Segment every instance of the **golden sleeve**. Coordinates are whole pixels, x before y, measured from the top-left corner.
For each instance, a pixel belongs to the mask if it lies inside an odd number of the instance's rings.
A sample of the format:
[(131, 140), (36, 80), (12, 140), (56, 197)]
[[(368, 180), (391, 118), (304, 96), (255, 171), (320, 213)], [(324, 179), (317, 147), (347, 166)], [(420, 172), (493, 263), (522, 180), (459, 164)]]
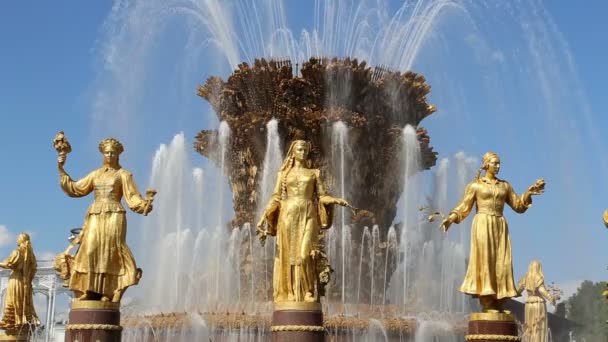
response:
[(130, 209), (135, 212), (140, 214), (144, 213), (144, 210), (147, 202), (141, 195), (131, 173), (125, 170), (121, 171), (121, 178), (123, 186), (123, 193), (125, 201)]
[(280, 204), (282, 196), (282, 172), (277, 172), (277, 178), (276, 183), (271, 197), (262, 215), (266, 221), (268, 234), (272, 236), (276, 235), (277, 231), (278, 222), (278, 218), (280, 211)]
[(76, 181), (72, 180), (70, 176), (66, 173), (62, 173), (60, 177), (60, 185), (62, 189), (68, 196), (73, 197), (82, 197), (87, 195), (93, 191), (94, 187), (94, 182), (96, 174), (96, 171), (93, 171), (83, 178)]
[(544, 285), (545, 284), (541, 284), (538, 290), (541, 296), (546, 300), (550, 302), (554, 302), (554, 298), (552, 294), (548, 291)]
[(317, 208), (319, 217), (319, 222), (321, 229), (327, 229), (332, 226), (333, 222), (334, 210), (334, 206), (332, 203), (336, 200), (333, 196), (328, 195), (323, 182), (320, 176), (320, 171), (318, 168), (315, 172), (315, 191), (319, 199)]
[(315, 173), (315, 189), (316, 193), (319, 198), (320, 202), (324, 198), (334, 198), (328, 195), (323, 182), (320, 175), (320, 170), (316, 168)]
[(470, 182), (465, 189), (464, 194), (461, 200), (452, 210), (450, 214), (454, 213), (457, 217), (455, 223), (459, 223), (465, 219), (470, 213), (475, 203), (477, 183), (476, 179), (475, 181)]
[(506, 197), (507, 203), (515, 212), (520, 213), (524, 213), (527, 209), (531, 207), (532, 201), (531, 196), (526, 192), (520, 196), (513, 190), (511, 184), (507, 183), (508, 190), (507, 199)]
[(7, 268), (11, 269), (15, 269), (20, 263), (21, 262), (20, 253), (18, 249), (15, 249), (9, 256), (8, 258), (3, 261), (3, 264), (5, 264)]
[(269, 202), (266, 207), (265, 212), (279, 204), (282, 196), (282, 172), (279, 171), (277, 174), (277, 178), (273, 192), (269, 201)]

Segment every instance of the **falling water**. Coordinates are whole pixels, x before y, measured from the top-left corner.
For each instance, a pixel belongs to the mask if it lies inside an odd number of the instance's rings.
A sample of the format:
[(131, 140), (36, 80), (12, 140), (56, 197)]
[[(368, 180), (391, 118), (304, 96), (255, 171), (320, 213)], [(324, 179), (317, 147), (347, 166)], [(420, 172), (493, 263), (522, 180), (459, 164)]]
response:
[(418, 242), (415, 236), (418, 225), (418, 218), (414, 208), (420, 205), (416, 183), (415, 174), (420, 169), (420, 148), (415, 129), (408, 124), (403, 131), (403, 145), (402, 149), (403, 161), (403, 176), (404, 188), (401, 200), (402, 204), (403, 225), (401, 231), (401, 251), (403, 258), (401, 267), (403, 275), (403, 287), (402, 304), (406, 304), (407, 298), (409, 292), (408, 273), (408, 266), (411, 248), (414, 245)]
[[(224, 178), (226, 174), (226, 160), (229, 144), (230, 132), (230, 128), (226, 122), (222, 121), (220, 124), (218, 132), (219, 139), (220, 153), (220, 179), (219, 183), (221, 183)], [(221, 227), (224, 219), (224, 204), (225, 188), (220, 186), (219, 199), (219, 204), (220, 204), (218, 212), (217, 227)]]
[[(373, 249), (369, 227), (365, 226), (364, 229), (361, 240), (358, 273), (357, 297), (356, 302), (358, 303), (362, 303), (360, 296), (361, 292), (361, 279), (363, 275), (363, 264), (364, 256), (367, 257), (372, 255)], [(366, 247), (366, 242), (367, 244), (367, 250)], [(367, 254), (364, 253), (367, 252)]]
[[(347, 198), (346, 183), (346, 176), (345, 172), (346, 168), (347, 140), (348, 129), (343, 122), (339, 121), (332, 124), (332, 136), (331, 140), (332, 152), (332, 158), (334, 162), (335, 177), (337, 178), (337, 183), (339, 190), (339, 194), (340, 198)], [(351, 243), (347, 243), (347, 237), (350, 241), (350, 227), (347, 225), (345, 211), (346, 210), (343, 206), (340, 210), (340, 218), (341, 225), (340, 229), (341, 235), (341, 294), (341, 300), (343, 304), (346, 300), (345, 293), (347, 281), (346, 279), (347, 267), (347, 255), (349, 251), (348, 247)]]
[[(184, 238), (184, 213), (188, 211), (184, 206), (192, 204), (185, 198), (190, 198), (188, 192), (183, 190), (190, 188), (185, 185), (193, 179), (187, 156), (185, 139), (183, 133), (175, 136), (170, 145), (161, 145), (154, 158), (151, 183), (152, 187), (162, 190), (162, 196), (158, 196), (154, 203), (155, 207), (154, 212), (147, 219), (147, 228), (143, 230), (145, 244), (153, 248), (145, 248), (146, 256), (138, 259), (149, 269), (165, 269), (170, 274), (152, 273), (154, 288), (151, 300), (157, 307), (175, 307), (179, 301), (180, 277), (179, 270), (171, 266), (182, 265), (186, 257), (184, 253), (188, 251), (183, 249), (179, 244)], [(172, 251), (171, 259), (165, 255), (159, 255), (159, 251)], [(154, 302), (161, 299), (165, 302)]]
[(376, 250), (379, 246), (380, 242), (380, 233), (378, 225), (374, 225), (372, 229), (372, 236), (371, 265), (370, 276), (371, 274), (370, 299), (370, 305), (374, 305), (375, 286), (377, 286), (376, 281), (376, 262), (377, 264), (376, 255), (377, 255)]
[(260, 195), (258, 203), (258, 217), (260, 216), (273, 191), (276, 176), (281, 166), (283, 153), (278, 128), (278, 121), (275, 119), (271, 119), (266, 125), (267, 134), (266, 147), (262, 171), (262, 178), (259, 191)]
[[(204, 185), (204, 172), (202, 168), (194, 168), (192, 175), (194, 180), (195, 202), (195, 208), (202, 208), (205, 206), (204, 191), (205, 190)], [(196, 210), (192, 213), (195, 215), (195, 227), (198, 228), (203, 227), (203, 217), (204, 213), (200, 210)]]
[(386, 295), (389, 276), (390, 276), (388, 267), (390, 258), (396, 258), (396, 249), (398, 245), (396, 232), (394, 226), (390, 226), (387, 236), (387, 243), (385, 255), (385, 261), (383, 281), (384, 281), (383, 286), (383, 301), (382, 299), (383, 304), (387, 304), (387, 300)]
[[(464, 0), (434, 0), (406, 1), (394, 13), (383, 1), (315, 1), (314, 26), (298, 35), (288, 28), (284, 1), (268, 1), (262, 6), (256, 1), (235, 1), (233, 6), (223, 6), (224, 1), (170, 0), (131, 1), (117, 1), (104, 25), (100, 48), (102, 61), (92, 110), (95, 123), (114, 129), (121, 122), (120, 128), (137, 137), (137, 122), (160, 122), (168, 124), (150, 128), (149, 136), (166, 135), (167, 130), (179, 131), (184, 122), (207, 127), (215, 118), (201, 120), (199, 109), (179, 111), (180, 120), (156, 120), (167, 117), (165, 108), (183, 108), (182, 103), (192, 103), (192, 91), (202, 75), (219, 73), (224, 76), (241, 61), (251, 62), (258, 57), (286, 56), (297, 63), (311, 56), (353, 56), (374, 65), (384, 64), (401, 72), (411, 68), (423, 73), (433, 88), (433, 99), (443, 113), (428, 123), (437, 150), (445, 152), (455, 144), (466, 150), (475, 150), (481, 141), (493, 141), (494, 145), (533, 148), (528, 155), (545, 157), (556, 191), (571, 191), (570, 179), (584, 179), (585, 162), (568, 162), (585, 147), (603, 151), (592, 138), (600, 135), (590, 119), (583, 95), (570, 89), (580, 89), (569, 48), (540, 1), (507, 2), (492, 5)], [(147, 282), (140, 285), (152, 308), (167, 310), (177, 309), (185, 301), (176, 292), (194, 278), (184, 277), (183, 273), (198, 273), (196, 283), (205, 283), (207, 301), (217, 300), (220, 289), (226, 285), (220, 275), (229, 238), (223, 230), (209, 228), (223, 225), (225, 195), (221, 186), (216, 193), (211, 189), (219, 178), (225, 184), (224, 172), (229, 136), (227, 123), (220, 124), (221, 164), (220, 177), (213, 168), (203, 168), (200, 177), (191, 175), (183, 136), (158, 150), (152, 170), (151, 185), (159, 190), (154, 212), (144, 222), (142, 248), (136, 251), (136, 259), (143, 263)], [(464, 266), (459, 261), (466, 250), (466, 222), (444, 235), (438, 234), (436, 225), (420, 223), (412, 209), (421, 204), (422, 190), (416, 187), (419, 179), (404, 169), (405, 178), (399, 244), (399, 265), (388, 286), (398, 290), (385, 292), (391, 303), (407, 303), (408, 297), (425, 276), (421, 269), (421, 252), (412, 246), (435, 246), (436, 261), (424, 263), (434, 271), (432, 282), (442, 277), (445, 288), (438, 290), (439, 306), (457, 311), (465, 307), (464, 296), (452, 297), (447, 288)], [(457, 176), (449, 167), (445, 179), (457, 179), (460, 190), (442, 188), (437, 195), (453, 204), (477, 166), (457, 155), (454, 162)], [(331, 229), (328, 246), (331, 260), (345, 260), (344, 228), (337, 237)], [(371, 275), (378, 271), (376, 250), (381, 242), (376, 228), (361, 241), (370, 245)], [(182, 91), (167, 92), (166, 70), (158, 70), (169, 65), (175, 68), (183, 86)], [(519, 135), (522, 119), (539, 131), (527, 139), (512, 139)], [(351, 270), (341, 261), (341, 300), (345, 301), (344, 277)], [(571, 112), (580, 112), (584, 122), (580, 127), (571, 127)], [(567, 214), (549, 215), (537, 214), (548, 218), (547, 225), (556, 225)], [(371, 276), (371, 304), (374, 293), (380, 291), (377, 277)], [(406, 127), (403, 134), (414, 142), (415, 130)], [(478, 130), (478, 122), (482, 122), (495, 130)], [(201, 200), (190, 200), (194, 188)], [(177, 52), (166, 57), (167, 45)], [(188, 284), (190, 293), (197, 293), (195, 284)], [(462, 304), (452, 305), (453, 298), (462, 298)], [(145, 97), (157, 93), (169, 94), (165, 97)], [(218, 193), (220, 201), (205, 200)], [(190, 213), (198, 213), (194, 222), (189, 219)], [(566, 240), (572, 233), (560, 231)], [(406, 161), (404, 168), (415, 165)], [(362, 293), (358, 284), (357, 297)]]

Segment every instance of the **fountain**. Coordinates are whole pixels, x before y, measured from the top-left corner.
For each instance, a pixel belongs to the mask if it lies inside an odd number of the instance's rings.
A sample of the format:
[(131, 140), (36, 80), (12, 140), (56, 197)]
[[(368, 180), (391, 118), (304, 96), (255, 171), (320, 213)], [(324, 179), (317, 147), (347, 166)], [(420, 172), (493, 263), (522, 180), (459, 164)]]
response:
[[(407, 70), (421, 70), (434, 85), (433, 100), (441, 99), (447, 134), (434, 134), (434, 139), (454, 140), (448, 133), (469, 123), (467, 101), (474, 97), (482, 104), (475, 111), (497, 114), (486, 117), (496, 127), (510, 127), (511, 121), (519, 123), (515, 113), (528, 113), (500, 93), (490, 90), (514, 77), (506, 51), (491, 51), (493, 36), (484, 32), (509, 13), (505, 21), (515, 18), (519, 32), (508, 30), (507, 37), (530, 37), (516, 61), (524, 60), (538, 69), (536, 82), (527, 83), (514, 97), (538, 93), (538, 89), (527, 89), (540, 82), (550, 110), (563, 107), (555, 104), (564, 73), (552, 73), (555, 63), (544, 64), (538, 42), (547, 43), (554, 30), (537, 3), (508, 5), (495, 19), (491, 8), (464, 0), (436, 0), (407, 2), (393, 12), (388, 5), (365, 1), (358, 5), (343, 1), (315, 2), (315, 26), (297, 39), (287, 25), (282, 1), (239, 1), (228, 7), (219, 2), (187, 0), (155, 1), (118, 4), (108, 22), (110, 37), (105, 61), (116, 89), (105, 89), (95, 109), (101, 120), (113, 120), (113, 112), (129, 112), (139, 96), (137, 82), (150, 63), (145, 58), (157, 36), (176, 14), (188, 27), (188, 51), (184, 58), (183, 77), (200, 77), (201, 72), (193, 66), (211, 64), (223, 78), (211, 77), (197, 89), (217, 115), (205, 127), (219, 127), (199, 132), (193, 147), (206, 158), (190, 161), (183, 133), (158, 151), (153, 167), (152, 187), (171, 190), (157, 200), (156, 214), (144, 228), (143, 249), (139, 249), (148, 284), (133, 290), (134, 300), (125, 321), (127, 340), (141, 340), (153, 335), (160, 339), (217, 336), (222, 339), (264, 340), (269, 328), (273, 248), (272, 240), (262, 249), (253, 238), (253, 226), (273, 184), (268, 184), (282, 157), (282, 150), (294, 137), (312, 140), (315, 166), (321, 168), (333, 194), (347, 197), (357, 206), (373, 212), (374, 216), (353, 217), (339, 211), (333, 228), (326, 235), (327, 252), (335, 271), (323, 306), (328, 334), (356, 339), (452, 339), (463, 331), (469, 301), (454, 290), (465, 268), (466, 241), (464, 228), (443, 237), (435, 225), (423, 221), (415, 207), (425, 205), (445, 211), (473, 175), (474, 163), (464, 154), (438, 161), (421, 122), (436, 110), (426, 102), (430, 87), (423, 76)], [(459, 54), (448, 45), (453, 31), (472, 46), (472, 56)], [(537, 134), (555, 145), (564, 137), (552, 122), (567, 122), (552, 116), (548, 130)], [(484, 89), (462, 89), (461, 80), (470, 78)], [(104, 99), (118, 96), (120, 106), (106, 111)], [(217, 54), (210, 60), (200, 58), (204, 49)], [(466, 29), (451, 30), (454, 21), (465, 22)], [(519, 27), (520, 22), (538, 22), (546, 25)], [(458, 179), (459, 186), (448, 185), (446, 179)], [(436, 173), (420, 172), (436, 165)], [(188, 85), (186, 101), (190, 101), (192, 89)], [(137, 34), (147, 32), (140, 45)], [(477, 140), (473, 131), (462, 134)], [(505, 68), (490, 65), (502, 61)], [(522, 73), (531, 72), (525, 62)], [(502, 135), (493, 135), (498, 145)], [(436, 29), (446, 23), (448, 30)], [(428, 200), (424, 192), (432, 188)]]
[[(250, 67), (243, 63), (226, 82), (213, 76), (199, 89), (199, 95), (211, 103), (221, 122), (219, 131), (203, 130), (197, 136), (193, 148), (214, 163), (216, 174), (206, 178), (217, 187), (224, 175), (228, 176), (235, 216), (228, 225), (220, 225), (218, 218), (187, 218), (203, 198), (199, 191), (207, 185), (202, 175), (210, 172), (193, 169), (185, 157), (185, 136), (178, 134), (169, 146), (162, 146), (155, 157), (151, 182), (159, 188), (168, 187), (179, 192), (158, 198), (156, 225), (165, 230), (162, 241), (153, 241), (158, 235), (147, 238), (150, 254), (144, 258), (149, 265), (159, 265), (168, 272), (154, 274), (153, 288), (144, 295), (151, 299), (137, 315), (123, 319), (129, 333), (136, 341), (151, 330), (160, 335), (191, 334), (198, 329), (207, 330), (207, 336), (264, 339), (270, 329), (272, 263), (275, 247), (259, 245), (250, 224), (258, 217), (262, 202), (269, 197), (272, 179), (282, 160), (281, 146), (287, 146), (292, 139), (305, 138), (312, 141), (311, 157), (328, 180), (329, 192), (349, 198), (353, 205), (370, 211), (360, 216), (337, 210), (333, 228), (326, 232), (325, 245), (334, 273), (323, 304), (327, 334), (336, 338), (361, 339), (383, 336), (389, 339), (410, 339), (443, 336), (449, 340), (463, 333), (468, 305), (455, 292), (456, 274), (465, 270), (464, 248), (460, 242), (443, 239), (436, 227), (425, 221), (416, 208), (417, 204), (447, 206), (448, 160), (442, 160), (435, 180), (437, 203), (424, 203), (419, 184), (424, 176), (420, 172), (434, 165), (437, 159), (425, 130), (419, 126), (420, 121), (436, 110), (425, 101), (430, 88), (421, 75), (368, 67), (357, 60), (320, 58), (302, 63), (301, 76), (294, 75), (290, 62), (260, 59)], [(359, 96), (324, 96), (336, 78), (353, 80), (348, 89)], [(469, 160), (459, 155), (453, 174), (464, 173), (470, 178), (474, 170)], [(224, 185), (212, 191), (216, 194), (215, 212), (221, 215), (224, 204)], [(406, 220), (396, 225), (392, 224), (398, 210), (404, 210)], [(154, 250), (176, 250), (175, 261)], [(433, 281), (437, 274), (443, 275), (440, 284)], [(177, 267), (165, 267), (164, 262)]]
[[(365, 208), (373, 213), (380, 227), (387, 227), (392, 223), (403, 184), (400, 174), (400, 159), (401, 131), (407, 124), (416, 127), (426, 117), (435, 111), (435, 107), (427, 104), (426, 97), (430, 90), (423, 77), (412, 72), (400, 73), (381, 68), (371, 68), (364, 62), (348, 59), (312, 58), (301, 65), (301, 77), (294, 75), (290, 60), (256, 60), (252, 66), (242, 63), (226, 82), (217, 77), (211, 77), (198, 90), (198, 94), (210, 103), (220, 120), (228, 125), (234, 133), (227, 148), (229, 163), (225, 165), (234, 199), (235, 218), (231, 226), (240, 226), (247, 222), (253, 222), (258, 204), (260, 176), (266, 151), (266, 124), (273, 119), (277, 120), (280, 143), (284, 146), (294, 139), (303, 138), (313, 142), (313, 161), (329, 178), (327, 186), (338, 195), (345, 190), (344, 183), (347, 177), (351, 189), (367, 189), (349, 193), (354, 205), (364, 204)], [(218, 153), (221, 133), (205, 129), (197, 135), (194, 148), (200, 153), (221, 166), (224, 154)], [(434, 165), (436, 158), (425, 130), (419, 127), (416, 132), (420, 144), (420, 168), (427, 169)], [(356, 157), (349, 161), (350, 176), (344, 177), (344, 145), (357, 152)], [(344, 84), (348, 79), (349, 93), (339, 96), (332, 93)], [(338, 223), (345, 225), (339, 214)]]

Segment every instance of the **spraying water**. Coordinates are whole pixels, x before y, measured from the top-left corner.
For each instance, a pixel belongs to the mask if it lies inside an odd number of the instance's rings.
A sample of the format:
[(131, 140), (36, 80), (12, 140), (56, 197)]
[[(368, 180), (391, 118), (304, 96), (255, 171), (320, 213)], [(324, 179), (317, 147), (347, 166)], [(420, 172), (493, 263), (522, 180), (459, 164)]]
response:
[(282, 148), (280, 138), (278, 131), (278, 122), (276, 119), (272, 119), (266, 124), (267, 136), (266, 146), (267, 146), (264, 158), (262, 178), (260, 185), (260, 198), (257, 218), (259, 217), (264, 209), (263, 207), (269, 200), (272, 194), (274, 186), (274, 182), (278, 171), (279, 171), (283, 158)]
[[(217, 124), (212, 117), (200, 122), (200, 109), (190, 110), (182, 105), (192, 103), (192, 91), (202, 75), (228, 72), (242, 61), (252, 62), (257, 57), (285, 57), (297, 62), (312, 56), (351, 56), (401, 71), (413, 68), (423, 73), (434, 87), (433, 100), (444, 113), (428, 121), (437, 148), (448, 155), (459, 149), (475, 151), (480, 142), (491, 142), (496, 146), (512, 146), (513, 151), (530, 150), (529, 156), (520, 156), (523, 166), (539, 158), (547, 167), (542, 171), (553, 180), (556, 198), (588, 193), (590, 185), (572, 184), (571, 179), (584, 179), (591, 169), (580, 151), (593, 148), (598, 156), (603, 149), (584, 98), (578, 79), (568, 46), (540, 1), (519, 1), (490, 4), (464, 0), (433, 0), (403, 1), (394, 11), (388, 3), (373, 1), (314, 1), (313, 26), (298, 33), (289, 28), (284, 1), (233, 1), (228, 5), (218, 0), (152, 0), (148, 1), (117, 1), (104, 25), (99, 47), (101, 64), (92, 111), (97, 132), (137, 137), (137, 122), (162, 122), (168, 124), (150, 128), (150, 135), (179, 131), (184, 123)], [(150, 184), (161, 190), (154, 211), (143, 230), (144, 248), (137, 251), (136, 259), (144, 261), (148, 281), (140, 286), (150, 300), (145, 310), (180, 310), (189, 302), (204, 308), (229, 306), (218, 302), (221, 289), (241, 288), (240, 278), (221, 277), (226, 250), (232, 263), (238, 248), (229, 249), (229, 244), (247, 240), (212, 227), (223, 226), (228, 208), (224, 206), (224, 168), (230, 134), (227, 123), (221, 123), (219, 133), (222, 160), (219, 171), (207, 166), (193, 173), (182, 135), (156, 153)], [(398, 236), (399, 263), (393, 275), (374, 276), (387, 268), (387, 255), (377, 226), (363, 233), (357, 266), (349, 266), (346, 255), (346, 229), (329, 231), (328, 246), (331, 261), (340, 260), (340, 301), (348, 301), (345, 285), (348, 272), (359, 269), (356, 301), (385, 302), (408, 304), (425, 282), (439, 285), (425, 289), (436, 296), (420, 296), (417, 306), (466, 313), (464, 298), (453, 294), (458, 273), (463, 271), (466, 240), (465, 228), (449, 233), (445, 240), (434, 228), (422, 223), (412, 209), (423, 202), (423, 177), (413, 176), (409, 170), (417, 170), (415, 128), (404, 128), (404, 190)], [(451, 164), (441, 162), (436, 175), (433, 205), (445, 212), (471, 178), (477, 164), (463, 154), (456, 156)], [(561, 227), (565, 221), (580, 224), (577, 208), (565, 213), (538, 212), (547, 225)], [(166, 72), (154, 72), (171, 64), (183, 88), (178, 92), (167, 91)], [(522, 122), (527, 122), (537, 133), (520, 140)], [(180, 108), (176, 120), (167, 121), (165, 108)], [(336, 86), (330, 97), (354, 96)], [(370, 286), (362, 286), (361, 273), (371, 274)], [(577, 240), (571, 231), (559, 231), (565, 240)], [(571, 127), (573, 112), (580, 113), (581, 122)], [(445, 185), (449, 179), (457, 179), (457, 190)], [(186, 300), (179, 293), (203, 294)], [(348, 86), (348, 80), (335, 80), (334, 84)], [(173, 94), (162, 98), (147, 95), (156, 93)], [(170, 46), (173, 55), (160, 54)], [(305, 17), (305, 8), (297, 14)], [(395, 101), (388, 93), (386, 101)], [(488, 129), (479, 129), (479, 121)], [(583, 203), (577, 197), (571, 203)]]

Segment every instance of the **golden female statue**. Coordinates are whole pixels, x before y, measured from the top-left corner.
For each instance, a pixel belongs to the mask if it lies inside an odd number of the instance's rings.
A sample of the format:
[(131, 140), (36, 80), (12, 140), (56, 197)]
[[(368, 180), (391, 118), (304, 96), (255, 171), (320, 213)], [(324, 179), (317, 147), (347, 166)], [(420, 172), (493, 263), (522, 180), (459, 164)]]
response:
[[(88, 209), (81, 232), (61, 256), (66, 257), (69, 271), (66, 275), (69, 288), (74, 291), (78, 300), (97, 300), (119, 302), (127, 288), (138, 283), (142, 271), (138, 268), (126, 241), (127, 224), (126, 219), (126, 211), (121, 202), (123, 197), (130, 209), (137, 213), (147, 215), (152, 209), (152, 202), (155, 190), (148, 190), (146, 199), (141, 196), (130, 172), (122, 168), (119, 162), (119, 155), (125, 150), (118, 140), (111, 138), (103, 140), (99, 145), (99, 150), (103, 156), (103, 166), (91, 172), (85, 177), (77, 181), (72, 180), (63, 167), (66, 160), (66, 152), (59, 147), (63, 144), (57, 141), (66, 138), (62, 135), (54, 141), (59, 154), (58, 161), (61, 188), (69, 197), (82, 197), (94, 192), (94, 201)], [(80, 245), (72, 261), (68, 254), (75, 244)], [(67, 140), (63, 145), (68, 146)]]
[(13, 251), (7, 259), (0, 263), (0, 267), (12, 270), (6, 291), (4, 307), (2, 319), (0, 322), (0, 328), (6, 331), (10, 334), (29, 331), (31, 326), (39, 325), (40, 322), (36, 314), (33, 302), (33, 297), (32, 282), (37, 270), (36, 258), (31, 245), (29, 235), (25, 233), (20, 233), (17, 238), (17, 248)]
[(550, 301), (554, 307), (556, 299), (547, 289), (544, 285), (544, 276), (541, 263), (537, 260), (533, 260), (529, 265), (528, 271), (525, 276), (518, 282), (518, 293), (527, 292), (527, 298), (525, 306), (525, 316), (524, 335), (527, 342), (548, 342), (546, 301)]
[[(268, 234), (277, 237), (273, 276), (274, 302), (318, 302), (323, 294), (323, 283), (327, 283), (330, 270), (320, 245), (320, 229), (328, 229), (332, 225), (333, 204), (349, 206), (345, 200), (329, 196), (326, 192), (320, 177), (320, 169), (311, 169), (311, 161), (307, 158), (311, 148), (309, 141), (297, 140), (291, 143), (285, 160), (278, 174), (273, 194), (257, 226), (262, 244)], [(261, 229), (266, 222), (267, 230)]]
[[(507, 222), (503, 216), (503, 210), (506, 203), (517, 213), (524, 213), (532, 204), (532, 195), (540, 195), (544, 190), (544, 180), (540, 179), (519, 197), (508, 182), (497, 178), (500, 167), (500, 160), (498, 154), (488, 151), (483, 157), (482, 165), (475, 179), (467, 185), (464, 195), (460, 203), (450, 212), (449, 217), (442, 222), (441, 226), (445, 232), (452, 223), (459, 223), (467, 217), (475, 205), (477, 212), (473, 220), (471, 233), (470, 254), (466, 276), (459, 291), (479, 298), (484, 311), (499, 311), (501, 302), (507, 298), (518, 296), (513, 276), (512, 259), (512, 251)], [(485, 176), (481, 177), (481, 170), (486, 170)]]

